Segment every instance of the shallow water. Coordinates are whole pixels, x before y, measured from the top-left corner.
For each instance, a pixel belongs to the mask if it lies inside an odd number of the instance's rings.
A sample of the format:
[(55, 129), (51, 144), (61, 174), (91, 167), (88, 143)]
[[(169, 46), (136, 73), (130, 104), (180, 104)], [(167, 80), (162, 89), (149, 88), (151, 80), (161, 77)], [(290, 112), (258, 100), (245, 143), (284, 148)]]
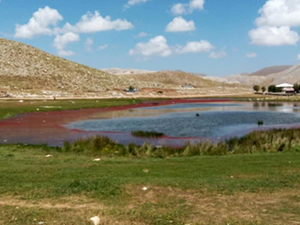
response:
[[(285, 103), (234, 103), (209, 103), (175, 104), (164, 106), (156, 106), (145, 108), (140, 108), (132, 110), (128, 110), (112, 118), (85, 120), (72, 123), (65, 125), (69, 129), (74, 129), (86, 131), (91, 131), (124, 132), (128, 133), (137, 130), (162, 132), (170, 137), (222, 139), (230, 137), (244, 135), (253, 130), (258, 129), (265, 129), (277, 127), (290, 127), (300, 124), (299, 106), (295, 104)], [(259, 127), (257, 121), (263, 121), (264, 125)]]
[[(188, 141), (193, 142), (197, 142), (205, 140), (216, 141), (227, 139), (231, 137), (244, 135), (256, 129), (268, 129), (276, 127), (299, 127), (300, 123), (300, 104), (288, 103), (271, 103), (231, 102), (224, 100), (207, 100), (195, 99), (193, 100), (171, 100), (146, 102), (130, 106), (124, 106), (108, 108), (88, 109), (51, 112), (39, 112), (22, 114), (12, 118), (0, 120), (0, 143), (13, 143), (46, 144), (53, 146), (62, 146), (65, 140), (73, 141), (79, 138), (95, 135), (102, 135), (107, 136), (123, 144), (133, 143), (140, 144), (147, 142), (157, 145), (168, 145), (179, 146)], [(154, 131), (163, 132), (167, 135), (157, 139), (133, 137), (130, 132), (134, 130)], [(262, 127), (257, 125), (257, 120), (262, 120), (264, 124)]]

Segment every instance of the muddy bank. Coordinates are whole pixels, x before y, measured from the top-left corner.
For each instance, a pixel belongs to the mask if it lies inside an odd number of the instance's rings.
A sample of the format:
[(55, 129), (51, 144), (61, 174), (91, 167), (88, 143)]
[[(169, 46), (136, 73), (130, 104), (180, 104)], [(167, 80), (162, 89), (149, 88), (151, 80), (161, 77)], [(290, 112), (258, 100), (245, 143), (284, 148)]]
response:
[[(126, 110), (145, 107), (151, 107), (159, 105), (166, 105), (184, 103), (201, 103), (224, 102), (229, 101), (225, 99), (216, 100), (202, 99), (171, 99), (173, 100), (150, 101), (133, 105), (104, 108), (74, 110), (47, 112), (39, 112), (22, 114), (10, 119), (0, 120), (0, 143), (16, 143), (39, 144), (47, 144), (53, 146), (62, 146), (64, 141), (73, 141), (81, 137), (88, 137), (96, 134), (108, 136), (113, 139), (117, 139), (121, 144), (125, 144), (133, 142), (141, 144), (150, 140), (134, 137), (129, 133), (108, 132), (104, 131), (94, 132), (89, 132), (78, 130), (69, 130), (63, 126), (66, 124), (77, 121), (93, 119), (105, 119), (104, 114), (111, 112)], [(189, 140), (194, 141), (200, 140), (200, 138), (184, 138), (163, 136), (165, 137), (155, 140), (151, 140), (152, 144), (163, 145), (180, 145)]]

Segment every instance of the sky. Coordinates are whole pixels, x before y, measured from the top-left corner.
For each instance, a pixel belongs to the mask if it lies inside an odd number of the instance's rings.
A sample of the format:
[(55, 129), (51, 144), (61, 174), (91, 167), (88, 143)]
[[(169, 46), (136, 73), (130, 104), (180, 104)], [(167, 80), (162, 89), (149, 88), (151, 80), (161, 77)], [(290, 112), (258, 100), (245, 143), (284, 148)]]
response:
[(0, 0), (0, 37), (28, 44), (47, 52), (97, 69), (106, 68), (132, 68), (158, 71), (163, 70), (180, 70), (188, 72), (203, 73), (213, 76), (222, 76), (243, 73), (251, 73), (264, 67), (278, 65), (294, 65), (300, 63), (299, 37), (300, 33), (300, 0), (87, 0)]

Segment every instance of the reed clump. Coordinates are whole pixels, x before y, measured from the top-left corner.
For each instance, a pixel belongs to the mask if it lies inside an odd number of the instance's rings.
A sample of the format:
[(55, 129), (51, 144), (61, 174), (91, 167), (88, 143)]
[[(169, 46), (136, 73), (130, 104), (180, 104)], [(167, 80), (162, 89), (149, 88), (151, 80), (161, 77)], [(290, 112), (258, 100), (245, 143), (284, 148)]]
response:
[(181, 147), (161, 146), (154, 146), (148, 143), (144, 143), (143, 145), (137, 145), (133, 143), (126, 145), (121, 145), (107, 137), (98, 136), (98, 135), (87, 138), (83, 138), (79, 139), (73, 143), (65, 142), (62, 151), (79, 153), (91, 155), (108, 156), (119, 156), (145, 158), (164, 158), (171, 157), (190, 156), (213, 155), (240, 154), (246, 154), (268, 152), (291, 151), (300, 151), (300, 129), (292, 128), (294, 129), (276, 129), (265, 131), (255, 131), (241, 138), (232, 138), (222, 142), (214, 143), (210, 142), (188, 143)]
[(147, 138), (147, 137), (152, 138), (158, 138), (164, 136), (164, 133), (160, 132), (152, 131), (144, 131), (141, 130), (137, 131), (132, 131), (131, 134), (136, 137), (140, 137)]

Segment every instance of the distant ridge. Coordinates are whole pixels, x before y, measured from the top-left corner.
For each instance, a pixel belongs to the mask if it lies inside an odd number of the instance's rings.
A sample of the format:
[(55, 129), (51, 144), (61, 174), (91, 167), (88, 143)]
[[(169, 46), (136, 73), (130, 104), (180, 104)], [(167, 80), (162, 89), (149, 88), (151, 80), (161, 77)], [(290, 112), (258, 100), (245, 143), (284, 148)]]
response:
[(148, 82), (163, 84), (168, 85), (190, 85), (196, 87), (201, 87), (205, 86), (210, 87), (210, 86), (221, 85), (217, 82), (215, 82), (208, 80), (205, 79), (200, 76), (194, 75), (194, 74), (181, 71), (177, 70), (178, 71), (161, 71), (149, 74), (142, 74), (128, 75), (130, 78), (141, 81)]
[(293, 84), (296, 83), (300, 83), (300, 64), (298, 64), (296, 65), (291, 67), (281, 72), (271, 75), (268, 76), (272, 81), (273, 84), (285, 83), (289, 83)]
[(264, 68), (253, 73), (249, 74), (249, 76), (266, 76), (272, 74), (281, 72), (286, 70), (292, 67), (291, 65), (282, 65), (278, 66), (272, 66)]

